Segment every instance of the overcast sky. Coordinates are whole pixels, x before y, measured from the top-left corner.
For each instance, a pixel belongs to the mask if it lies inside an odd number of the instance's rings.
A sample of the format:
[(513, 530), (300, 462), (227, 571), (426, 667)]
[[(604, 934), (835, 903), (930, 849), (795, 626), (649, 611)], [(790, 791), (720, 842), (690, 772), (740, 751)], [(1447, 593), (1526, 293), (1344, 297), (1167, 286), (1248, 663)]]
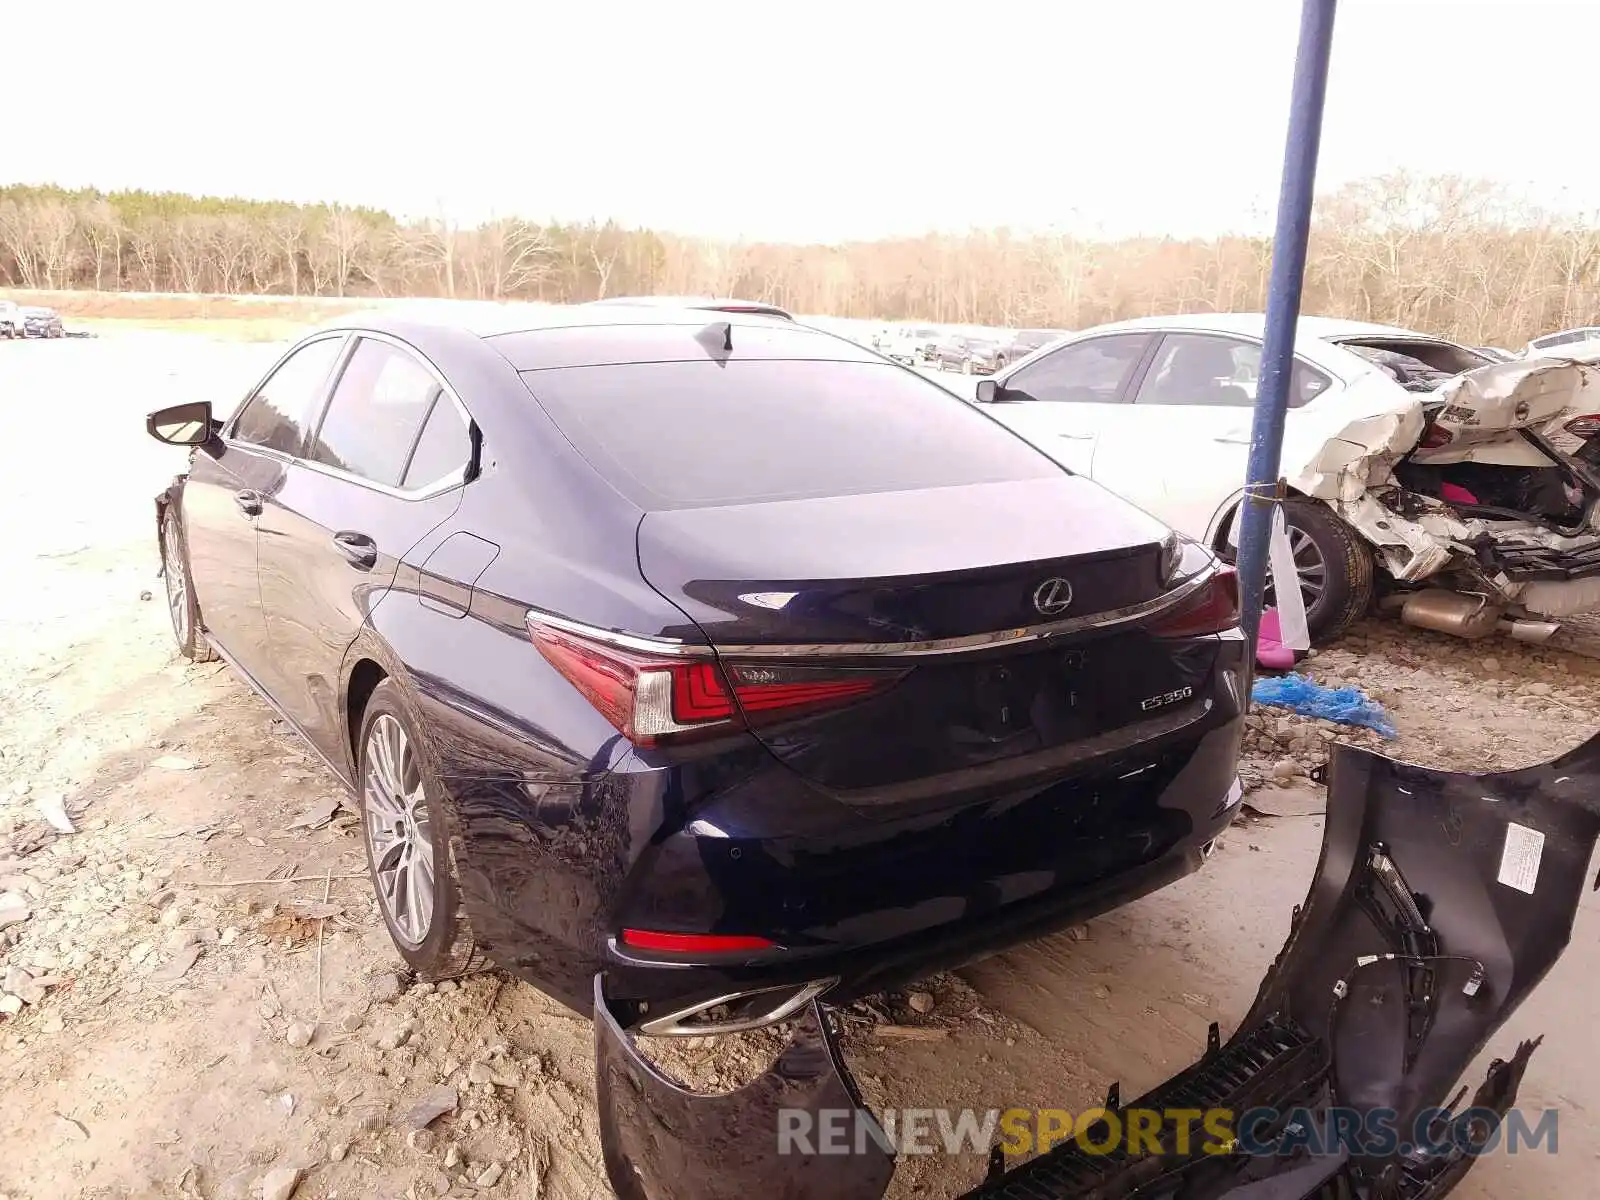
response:
[[(532, 2), (303, 0), (232, 6), (182, 0), (97, 1), (37, 12), (44, 22), (82, 24), (82, 34), (20, 41), (7, 56), (0, 180), (368, 203), (404, 213), (597, 218), (712, 235), (831, 240), (1003, 224), (1191, 234), (1262, 225), (1276, 195), (1299, 10), (1298, 0), (981, 0), (908, 4), (869, 0), (810, 0), (803, 4), (693, 0)], [(1600, 44), (1600, 2), (1591, 0), (1341, 0), (1319, 184), (1402, 168), (1496, 178), (1566, 208), (1600, 209), (1593, 48)]]

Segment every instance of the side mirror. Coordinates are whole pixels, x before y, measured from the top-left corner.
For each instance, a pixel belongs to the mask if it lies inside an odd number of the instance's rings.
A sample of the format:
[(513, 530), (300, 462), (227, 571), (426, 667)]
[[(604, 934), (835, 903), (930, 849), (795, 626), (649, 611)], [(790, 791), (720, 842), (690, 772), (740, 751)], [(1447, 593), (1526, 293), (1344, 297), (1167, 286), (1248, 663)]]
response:
[(205, 400), (168, 407), (147, 416), (147, 432), (155, 439), (167, 444), (182, 446), (199, 446), (207, 443), (215, 436), (210, 403)]
[(986, 378), (978, 381), (975, 388), (974, 399), (975, 403), (990, 404), (997, 402), (998, 386), (994, 378)]

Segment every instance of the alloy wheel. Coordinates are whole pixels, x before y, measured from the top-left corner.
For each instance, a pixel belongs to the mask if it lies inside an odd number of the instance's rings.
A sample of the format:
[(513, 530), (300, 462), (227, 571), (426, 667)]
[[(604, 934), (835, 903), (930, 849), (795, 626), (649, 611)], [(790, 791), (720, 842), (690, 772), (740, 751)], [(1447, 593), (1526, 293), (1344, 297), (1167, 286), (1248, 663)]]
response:
[(177, 521), (169, 518), (164, 533), (164, 575), (170, 616), (175, 637), (180, 647), (187, 647), (189, 634), (188, 582)]
[[(1326, 587), (1327, 577), (1326, 563), (1320, 550), (1308, 532), (1290, 524), (1286, 531), (1299, 580), (1305, 608), (1309, 612), (1321, 597)], [(1264, 602), (1268, 605), (1276, 603), (1269, 573), (1269, 580), (1264, 593)]]
[(435, 904), (434, 851), (431, 826), (419, 761), (398, 719), (384, 712), (376, 717), (368, 730), (363, 756), (365, 771), (362, 787), (364, 825), (380, 900), (400, 940), (409, 948), (418, 948), (430, 932)]

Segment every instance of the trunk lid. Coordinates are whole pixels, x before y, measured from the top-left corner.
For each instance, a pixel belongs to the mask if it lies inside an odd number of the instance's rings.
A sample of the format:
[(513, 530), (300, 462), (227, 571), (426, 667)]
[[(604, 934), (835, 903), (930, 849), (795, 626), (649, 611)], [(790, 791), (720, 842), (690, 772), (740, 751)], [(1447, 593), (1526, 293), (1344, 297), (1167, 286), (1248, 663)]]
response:
[[(1055, 770), (1077, 752), (1142, 721), (1167, 721), (1197, 705), (1216, 653), (1213, 639), (1162, 639), (1138, 628), (1138, 615), (1171, 594), (1163, 576), (1171, 552), (1167, 528), (1088, 480), (1063, 474), (1042, 479), (652, 512), (639, 525), (639, 558), (644, 577), (702, 629), (728, 670), (744, 664), (782, 663), (841, 671), (898, 668), (905, 672), (894, 686), (849, 704), (755, 731), (779, 760), (847, 802), (877, 805), (959, 795), (947, 777), (962, 770), (986, 778)], [(1058, 625), (1060, 634), (1041, 639), (1036, 630)]]

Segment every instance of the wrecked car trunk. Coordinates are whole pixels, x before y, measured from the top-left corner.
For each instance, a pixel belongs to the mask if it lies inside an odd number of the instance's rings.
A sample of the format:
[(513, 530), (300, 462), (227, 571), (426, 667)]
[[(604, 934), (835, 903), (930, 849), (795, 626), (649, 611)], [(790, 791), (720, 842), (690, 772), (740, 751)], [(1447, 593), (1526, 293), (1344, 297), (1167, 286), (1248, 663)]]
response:
[(1499, 362), (1452, 374), (1460, 363), (1411, 358), (1399, 344), (1365, 342), (1346, 346), (1382, 367), (1418, 398), (1416, 408), (1362, 419), (1320, 449), (1312, 461), (1285, 471), (1294, 487), (1326, 502), (1371, 542), (1385, 571), (1402, 586), (1438, 581), (1518, 616), (1559, 619), (1600, 607), (1600, 479), (1588, 439), (1600, 424), (1600, 367), (1587, 361), (1546, 359)]
[[(1025, 1161), (1009, 1165), (994, 1147), (988, 1178), (962, 1200), (1050, 1200), (1071, 1197), (1420, 1200), (1446, 1195), (1497, 1137), (1538, 1042), (1525, 1042), (1494, 1064), (1469, 1099), (1457, 1079), (1559, 958), (1568, 941), (1600, 826), (1599, 736), (1548, 764), (1482, 776), (1410, 766), (1345, 744), (1333, 748), (1322, 851), (1308, 895), (1250, 1010), (1226, 1043), (1213, 1025), (1207, 1050), (1196, 1063), (1126, 1106), (1113, 1086), (1098, 1123)], [(622, 1200), (875, 1200), (888, 1188), (894, 1148), (859, 1098), (822, 1002), (813, 1001), (798, 1020), (790, 1046), (763, 1077), (730, 1095), (699, 1096), (671, 1082), (647, 1062), (607, 1004), (602, 976), (596, 982), (598, 1098), (606, 1171)], [(1162, 1119), (1150, 1140), (1116, 1136), (1134, 1112), (1230, 1115), (1227, 1136), (1206, 1143)], [(783, 1127), (799, 1121), (857, 1131), (829, 1153), (784, 1153)]]

